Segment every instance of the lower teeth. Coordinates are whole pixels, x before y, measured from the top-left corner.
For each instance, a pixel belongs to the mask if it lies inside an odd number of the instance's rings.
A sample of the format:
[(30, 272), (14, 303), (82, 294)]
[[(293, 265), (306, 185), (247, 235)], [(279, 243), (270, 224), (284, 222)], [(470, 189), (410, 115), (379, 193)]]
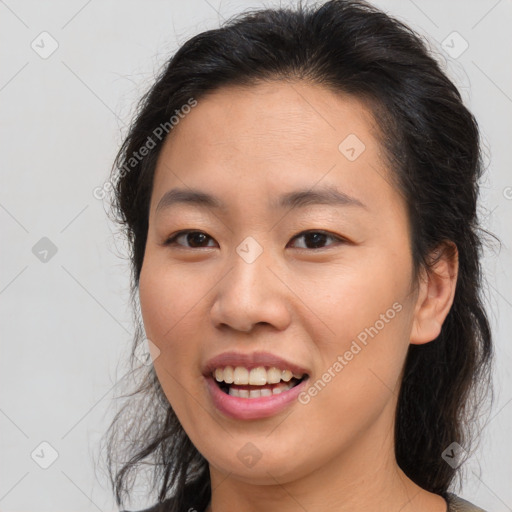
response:
[(299, 381), (293, 379), (288, 382), (282, 382), (273, 386), (272, 388), (252, 389), (248, 389), (238, 388), (233, 386), (229, 386), (229, 392), (225, 389), (223, 390), (231, 396), (242, 398), (257, 398), (275, 395), (279, 394), (290, 389), (296, 385)]

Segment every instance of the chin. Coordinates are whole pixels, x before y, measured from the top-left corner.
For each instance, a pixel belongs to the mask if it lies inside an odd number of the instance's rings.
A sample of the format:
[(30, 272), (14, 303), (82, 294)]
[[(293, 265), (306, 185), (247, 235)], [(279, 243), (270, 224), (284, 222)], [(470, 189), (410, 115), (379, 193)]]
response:
[(297, 443), (295, 448), (292, 443), (284, 448), (282, 443), (269, 441), (270, 438), (258, 440), (245, 435), (242, 440), (233, 437), (223, 451), (219, 451), (220, 444), (204, 451), (205, 457), (211, 466), (221, 473), (242, 482), (257, 485), (268, 485), (283, 484), (297, 480), (314, 470), (315, 465), (306, 460), (307, 455), (303, 451), (299, 460), (297, 454), (304, 443)]

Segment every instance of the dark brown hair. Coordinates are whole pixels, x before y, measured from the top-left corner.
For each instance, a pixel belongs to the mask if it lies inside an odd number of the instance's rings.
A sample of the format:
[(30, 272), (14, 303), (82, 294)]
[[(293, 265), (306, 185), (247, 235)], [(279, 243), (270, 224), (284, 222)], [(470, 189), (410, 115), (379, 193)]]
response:
[[(483, 171), (477, 122), (462, 102), (459, 92), (430, 53), (422, 39), (403, 23), (360, 0), (331, 0), (319, 6), (270, 9), (243, 13), (217, 29), (200, 33), (181, 46), (140, 103), (137, 115), (116, 159), (112, 179), (115, 185), (114, 211), (129, 241), (132, 270), (132, 298), (135, 305), (147, 234), (149, 205), (156, 162), (165, 138), (158, 139), (153, 132), (192, 98), (200, 102), (206, 93), (228, 85), (246, 85), (275, 80), (304, 80), (368, 101), (380, 126), (381, 139), (397, 189), (405, 196), (408, 210), (415, 279), (421, 269), (430, 270), (435, 262), (428, 259), (434, 249), (450, 250), (450, 241), (458, 248), (459, 270), (454, 301), (437, 339), (424, 345), (409, 345), (396, 413), (395, 440), (397, 462), (410, 479), (429, 492), (445, 495), (459, 469), (445, 462), (441, 453), (455, 441), (471, 455), (471, 448), (478, 439), (479, 413), (489, 392), (492, 398), (491, 373), (493, 350), (490, 326), (482, 301), (482, 275), (480, 263), (484, 233), (496, 237), (479, 226), (477, 215), (478, 183)], [(107, 432), (109, 473), (119, 506), (130, 493), (131, 479), (144, 465), (150, 464), (153, 489), (157, 489), (160, 503), (173, 494), (169, 510), (183, 510), (193, 502), (198, 510), (206, 508), (211, 494), (208, 464), (189, 439), (166, 400), (152, 366), (139, 365), (137, 386)], [(155, 145), (144, 158), (130, 161), (153, 133)], [(137, 330), (132, 350), (132, 367), (136, 366), (135, 352), (143, 337), (140, 319), (136, 314)]]

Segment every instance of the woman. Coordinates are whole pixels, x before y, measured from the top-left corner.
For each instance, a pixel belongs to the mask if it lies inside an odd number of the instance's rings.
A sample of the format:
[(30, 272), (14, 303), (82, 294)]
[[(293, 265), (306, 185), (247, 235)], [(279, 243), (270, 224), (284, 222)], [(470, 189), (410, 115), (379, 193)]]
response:
[(474, 416), (491, 387), (492, 336), (480, 295), (482, 241), (475, 211), (481, 168), (478, 126), (454, 86), (427, 51), (420, 38), (401, 23), (362, 1), (334, 0), (318, 7), (268, 10), (241, 15), (218, 30), (203, 32), (181, 46), (145, 98), (117, 159), (114, 174), (117, 213), (131, 245), (134, 303), (140, 302), (141, 319), (132, 354), (134, 362), (142, 346), (148, 345), (154, 361), (141, 367), (142, 381), (109, 429), (109, 465), (117, 502), (122, 508), (134, 475), (142, 464), (150, 464), (159, 502), (150, 511), (305, 510), (435, 512), (479, 509), (448, 490), (472, 447)]

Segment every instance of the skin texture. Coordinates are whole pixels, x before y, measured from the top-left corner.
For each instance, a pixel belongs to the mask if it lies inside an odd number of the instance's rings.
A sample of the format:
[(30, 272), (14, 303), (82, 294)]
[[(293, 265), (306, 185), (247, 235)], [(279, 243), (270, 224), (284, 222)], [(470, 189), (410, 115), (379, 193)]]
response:
[[(416, 486), (399, 468), (394, 457), (393, 427), (402, 369), (409, 343), (422, 344), (435, 339), (451, 306), (455, 290), (458, 263), (443, 256), (431, 276), (424, 273), (418, 283), (412, 282), (412, 262), (405, 201), (391, 180), (369, 110), (360, 101), (305, 82), (273, 82), (247, 87), (225, 87), (208, 95), (174, 128), (159, 157), (151, 199), (148, 236), (139, 289), (146, 336), (161, 350), (153, 364), (165, 393), (190, 439), (209, 462), (213, 489), (211, 507), (216, 512), (231, 510), (288, 512), (294, 510), (352, 512), (381, 510), (409, 512), (445, 512), (445, 500)], [(206, 360), (226, 351), (269, 351), (306, 368), (313, 383), (347, 351), (360, 333), (372, 326), (397, 302), (401, 308), (307, 405), (295, 402), (274, 417), (255, 420), (238, 420), (223, 415), (211, 402), (202, 372)], [(314, 205), (295, 210), (272, 210), (267, 202), (295, 189), (316, 189), (329, 184), (361, 201), (367, 207)], [(220, 197), (228, 205), (225, 211), (180, 203), (156, 212), (160, 197), (174, 187), (198, 189)], [(264, 249), (252, 264), (241, 258), (235, 248), (249, 235)], [(353, 133), (366, 147), (353, 162), (338, 149), (341, 142)], [(236, 455), (249, 441), (258, 449), (262, 459), (249, 468)], [(173, 246), (163, 244), (174, 233), (187, 229), (200, 231), (209, 236), (203, 239), (180, 237)], [(300, 234), (307, 230), (318, 230), (334, 235), (320, 240), (318, 246)]]

